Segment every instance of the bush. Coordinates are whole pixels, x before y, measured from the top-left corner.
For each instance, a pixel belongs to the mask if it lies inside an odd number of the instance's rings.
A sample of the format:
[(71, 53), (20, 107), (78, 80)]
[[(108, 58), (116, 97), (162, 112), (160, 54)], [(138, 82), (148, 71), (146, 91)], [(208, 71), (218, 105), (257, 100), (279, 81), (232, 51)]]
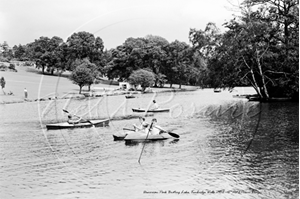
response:
[(132, 84), (136, 86), (141, 85), (143, 91), (148, 87), (153, 85), (155, 81), (155, 74), (152, 72), (147, 70), (141, 69), (134, 71), (133, 72), (129, 77), (128, 80), (130, 84)]
[(15, 65), (11, 63), (10, 63), (8, 68), (11, 70), (15, 70), (13, 71), (17, 70), (15, 69)]
[(0, 64), (0, 71), (6, 71), (7, 70), (7, 66), (4, 64)]

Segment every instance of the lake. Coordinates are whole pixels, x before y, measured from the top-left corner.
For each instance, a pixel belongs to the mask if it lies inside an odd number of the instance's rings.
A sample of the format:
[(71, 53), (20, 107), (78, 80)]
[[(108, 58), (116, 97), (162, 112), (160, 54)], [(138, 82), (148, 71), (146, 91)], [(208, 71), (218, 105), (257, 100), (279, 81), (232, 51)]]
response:
[[(214, 93), (210, 88), (191, 92), (162, 93), (138, 95), (132, 99), (127, 99), (123, 96), (106, 96), (97, 98), (54, 100), (37, 102), (0, 105), (0, 158), (0, 198), (73, 198), (192, 198), (299, 198), (299, 104), (287, 102), (275, 103), (261, 103), (232, 98), (232, 93), (225, 91)], [(154, 116), (158, 121), (158, 125), (181, 136), (179, 140), (168, 139), (163, 141), (127, 144), (123, 141), (113, 141), (113, 134), (122, 131), (123, 127), (131, 128), (133, 123), (138, 124), (138, 117), (144, 114), (134, 114), (130, 108), (147, 108), (154, 98), (162, 108), (172, 108), (169, 113), (150, 114), (145, 118), (149, 123)], [(61, 110), (64, 109), (89, 119), (104, 118), (111, 118), (109, 126), (96, 128), (55, 130), (46, 130), (45, 124), (66, 121), (66, 114)], [(137, 161), (145, 144), (140, 164)]]

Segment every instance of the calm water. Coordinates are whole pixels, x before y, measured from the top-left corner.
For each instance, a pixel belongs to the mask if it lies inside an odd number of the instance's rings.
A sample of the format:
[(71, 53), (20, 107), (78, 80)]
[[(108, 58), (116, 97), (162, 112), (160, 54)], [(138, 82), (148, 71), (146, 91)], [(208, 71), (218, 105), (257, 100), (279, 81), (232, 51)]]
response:
[[(115, 96), (84, 100), (63, 100), (16, 104), (0, 105), (0, 198), (107, 198), (245, 198), (298, 198), (299, 186), (299, 116), (299, 107), (297, 103), (258, 103), (232, 98), (230, 93), (214, 93), (210, 90), (181, 93), (163, 93), (155, 95), (139, 95), (136, 99), (125, 100), (124, 96)], [(138, 123), (137, 114), (132, 114), (131, 107), (147, 107), (154, 96), (162, 107), (171, 107), (171, 112), (152, 115), (147, 117), (148, 122), (155, 116), (161, 126), (182, 136), (179, 141), (171, 140), (146, 143), (140, 165), (138, 160), (144, 143), (126, 144), (122, 141), (114, 142), (111, 134), (121, 131), (123, 127), (130, 127), (134, 123)], [(67, 120), (62, 108), (89, 118), (111, 118), (110, 127), (84, 129), (47, 131), (44, 124)]]

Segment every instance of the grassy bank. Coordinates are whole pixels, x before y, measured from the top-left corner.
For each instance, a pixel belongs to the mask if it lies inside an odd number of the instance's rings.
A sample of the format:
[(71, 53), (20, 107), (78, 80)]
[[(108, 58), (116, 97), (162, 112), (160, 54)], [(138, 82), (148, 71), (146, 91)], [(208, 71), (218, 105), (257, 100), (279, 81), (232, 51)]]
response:
[[(87, 87), (84, 87), (82, 91), (83, 94), (79, 94), (79, 87), (71, 82), (68, 78), (68, 73), (64, 74), (61, 76), (49, 75), (45, 75), (41, 74), (41, 71), (33, 67), (25, 66), (17, 66), (16, 68), (18, 72), (6, 71), (0, 71), (0, 77), (4, 77), (6, 82), (5, 88), (0, 93), (0, 103), (3, 104), (17, 103), (37, 101), (38, 100), (43, 101), (57, 99), (79, 98), (83, 98), (87, 96), (100, 97), (104, 95), (124, 95), (130, 93), (127, 91), (118, 90), (118, 85), (113, 85), (105, 84), (101, 83), (92, 85), (91, 92), (88, 92)], [(167, 92), (190, 91), (198, 89), (193, 86), (183, 86), (180, 90), (176, 84), (175, 87), (171, 88), (167, 85), (163, 88), (151, 88), (149, 92)], [(28, 95), (26, 99), (24, 89), (26, 88)], [(8, 93), (12, 93), (12, 95), (8, 95)]]

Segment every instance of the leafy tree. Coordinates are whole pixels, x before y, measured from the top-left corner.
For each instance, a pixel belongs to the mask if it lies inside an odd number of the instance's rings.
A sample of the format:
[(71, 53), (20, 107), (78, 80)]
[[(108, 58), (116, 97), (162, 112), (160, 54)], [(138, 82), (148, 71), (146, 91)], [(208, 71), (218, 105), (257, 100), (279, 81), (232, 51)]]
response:
[(91, 63), (95, 63), (98, 66), (102, 65), (101, 64), (101, 56), (103, 52), (104, 46), (102, 39), (100, 37), (96, 37), (92, 34), (84, 31), (76, 33), (75, 33), (70, 36), (67, 40), (68, 54), (68, 59), (69, 70), (72, 70), (73, 62), (78, 59), (82, 60), (86, 58), (88, 58)]
[(8, 62), (9, 61), (13, 58), (13, 53), (12, 49), (11, 49), (6, 41), (5, 41), (1, 44), (0, 45), (0, 61)]
[(32, 43), (28, 45), (27, 54), (30, 58), (36, 62), (36, 67), (40, 69), (41, 68), (43, 74), (45, 71), (45, 69), (52, 74), (53, 74), (55, 69), (61, 65), (60, 61), (59, 56), (61, 54), (57, 53), (57, 52), (63, 42), (64, 41), (60, 38), (56, 36), (55, 36), (51, 38), (51, 39), (47, 37), (41, 37)]
[(162, 74), (162, 70), (165, 57), (166, 54), (163, 47), (168, 44), (167, 40), (161, 37), (149, 35), (144, 38), (127, 38), (123, 45), (117, 47), (112, 53), (112, 59), (105, 68), (105, 70), (107, 73), (108, 77), (113, 78), (119, 78), (120, 80), (127, 79), (133, 71), (143, 68), (147, 68), (156, 74), (155, 87), (159, 81), (158, 77), (163, 77), (158, 74)]
[(23, 47), (20, 43), (18, 46), (16, 44), (13, 48), (14, 54), (14, 58), (16, 58), (18, 60), (23, 61), (25, 57), (24, 56), (26, 51), (25, 50), (24, 45)]
[(195, 52), (194, 51), (189, 45), (184, 42), (181, 42), (177, 40), (174, 40), (176, 41), (170, 43), (166, 48), (166, 65), (163, 71), (167, 78), (169, 82), (171, 87), (174, 82), (179, 84), (179, 89), (183, 83), (188, 83), (191, 78), (197, 70), (194, 66), (194, 62), (193, 57)]
[(154, 73), (148, 70), (143, 69), (139, 69), (135, 71), (129, 76), (128, 81), (128, 82), (136, 86), (141, 85), (143, 91), (148, 87), (153, 85), (155, 81), (155, 77)]
[(92, 78), (92, 81), (89, 82), (85, 85), (88, 85), (88, 89), (90, 92), (90, 86), (94, 83), (96, 79), (100, 74), (100, 72), (98, 70), (96, 65), (92, 63), (86, 58), (87, 59), (79, 60), (75, 60), (74, 64), (75, 66), (75, 68), (79, 66), (85, 67), (86, 68), (90, 70), (90, 74)]
[(296, 1), (292, 0), (288, 1), (284, 0), (275, 1), (271, 0), (246, 0), (241, 7), (241, 14), (225, 24), (225, 26), (228, 30), (222, 35), (216, 34), (206, 34), (206, 31), (191, 31), (190, 36), (194, 48), (199, 50), (207, 61), (207, 74), (206, 81), (208, 80), (213, 87), (227, 87), (232, 88), (236, 86), (247, 85), (251, 85), (260, 97), (267, 100), (272, 97), (281, 96), (296, 96), (298, 92), (299, 71), (298, 66), (299, 55), (298, 38), (298, 7)]
[(79, 94), (81, 94), (82, 88), (83, 86), (92, 84), (92, 83), (94, 80), (91, 69), (87, 68), (85, 64), (80, 64), (82, 65), (77, 66), (72, 72), (70, 76), (71, 81), (75, 84), (79, 86)]
[(112, 79), (113, 78), (117, 78), (122, 81), (123, 80), (128, 78), (133, 71), (142, 68), (144, 68), (144, 63), (143, 59), (147, 53), (147, 44), (145, 39), (143, 38), (127, 38), (123, 45), (119, 46), (115, 49), (112, 52), (112, 58), (105, 68), (108, 77)]

